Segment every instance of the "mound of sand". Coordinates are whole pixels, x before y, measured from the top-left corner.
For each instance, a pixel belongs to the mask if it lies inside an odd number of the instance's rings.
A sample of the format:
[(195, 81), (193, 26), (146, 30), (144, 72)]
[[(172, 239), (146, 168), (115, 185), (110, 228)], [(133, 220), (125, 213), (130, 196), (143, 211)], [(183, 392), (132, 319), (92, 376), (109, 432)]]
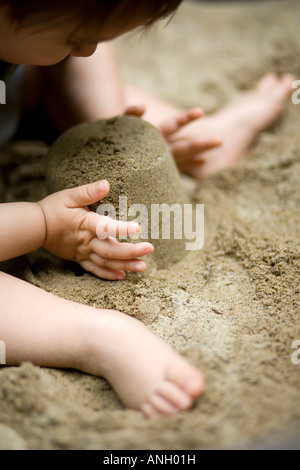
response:
[[(201, 183), (190, 184), (192, 201), (205, 204), (205, 246), (197, 255), (191, 251), (181, 260), (167, 269), (151, 270), (144, 274), (128, 274), (127, 279), (118, 283), (99, 280), (70, 263), (60, 262), (41, 251), (6, 264), (2, 268), (56, 295), (98, 307), (115, 308), (137, 317), (203, 371), (207, 385), (206, 391), (191, 410), (178, 416), (150, 421), (140, 419), (134, 412), (125, 410), (105, 380), (73, 371), (40, 368), (27, 363), (20, 367), (4, 368), (0, 370), (0, 448), (53, 449), (192, 449), (222, 447), (254, 446), (266, 437), (299, 433), (300, 409), (300, 366), (291, 361), (293, 341), (300, 339), (299, 307), (300, 237), (299, 211), (300, 163), (299, 107), (290, 103), (282, 120), (274, 129), (262, 135), (245, 160), (233, 169), (225, 171)], [(299, 48), (300, 4), (296, 1), (280, 3), (268, 1), (244, 5), (209, 5), (185, 3), (169, 28), (156, 30), (142, 41), (120, 39), (117, 44), (124, 77), (186, 108), (200, 104), (208, 111), (212, 111), (255, 83), (266, 71), (292, 72), (300, 79)], [(2, 190), (7, 200), (36, 200), (46, 195), (44, 162), (48, 147), (35, 143), (16, 143), (2, 154)]]
[[(105, 208), (112, 211), (111, 217), (116, 217), (121, 220), (133, 220), (137, 217), (142, 229), (142, 241), (151, 241), (155, 247), (155, 251), (152, 257), (158, 267), (166, 267), (182, 259), (185, 254), (185, 240), (177, 238), (174, 230), (169, 230), (170, 238), (154, 238), (154, 236), (162, 233), (162, 220), (167, 217), (163, 212), (161, 217), (155, 215), (151, 208), (159, 206), (163, 203), (171, 207), (175, 204), (183, 212), (185, 202), (189, 201), (175, 163), (161, 134), (157, 128), (139, 118), (131, 116), (123, 116), (105, 120), (101, 120), (91, 123), (84, 123), (71, 129), (58, 138), (51, 148), (47, 157), (46, 176), (46, 184), (50, 192), (53, 192), (86, 184), (103, 179), (109, 180), (111, 190), (108, 196), (100, 203), (93, 204), (90, 209), (96, 211), (104, 204), (101, 213), (106, 213)], [(179, 222), (181, 231), (183, 224)], [(170, 229), (172, 225), (170, 219)]]

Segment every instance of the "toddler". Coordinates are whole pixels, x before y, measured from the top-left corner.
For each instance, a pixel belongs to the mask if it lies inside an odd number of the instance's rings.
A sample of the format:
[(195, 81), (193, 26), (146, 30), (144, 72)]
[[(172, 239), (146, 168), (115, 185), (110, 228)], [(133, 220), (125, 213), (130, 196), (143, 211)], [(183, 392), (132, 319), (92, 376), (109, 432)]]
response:
[[(7, 103), (0, 108), (0, 142), (1, 146), (15, 135), (22, 114), (28, 116), (29, 109), (47, 115), (47, 131), (51, 128), (52, 138), (77, 123), (126, 113), (141, 116), (159, 128), (167, 142), (179, 169), (200, 179), (237, 161), (259, 133), (278, 118), (291, 91), (293, 78), (287, 75), (281, 78), (271, 75), (264, 77), (255, 90), (245, 95), (237, 102), (211, 117), (200, 119), (204, 113), (198, 108), (187, 111), (180, 110), (121, 82), (109, 41), (135, 28), (149, 26), (173, 13), (182, 1), (178, 0), (84, 0), (0, 0), (0, 79), (7, 81)], [(135, 319), (117, 311), (97, 309), (62, 299), (0, 271), (0, 340), (6, 344), (6, 364), (16, 365), (23, 361), (30, 361), (41, 366), (73, 368), (104, 377), (108, 380), (124, 404), (148, 417), (174, 414), (190, 408), (203, 391), (204, 383), (201, 373)], [(100, 216), (88, 210), (87, 206), (104, 198), (109, 193), (109, 183), (104, 180), (84, 186), (55, 193), (36, 203), (25, 202), (0, 204), (0, 261), (10, 259), (43, 247), (56, 255), (80, 263), (83, 268), (97, 276), (110, 280), (124, 280), (126, 271), (144, 272), (147, 266), (140, 258), (154, 251), (150, 243), (119, 243), (114, 237), (101, 240), (95, 235)], [(113, 231), (126, 230), (129, 235), (140, 231), (137, 224), (109, 220)]]

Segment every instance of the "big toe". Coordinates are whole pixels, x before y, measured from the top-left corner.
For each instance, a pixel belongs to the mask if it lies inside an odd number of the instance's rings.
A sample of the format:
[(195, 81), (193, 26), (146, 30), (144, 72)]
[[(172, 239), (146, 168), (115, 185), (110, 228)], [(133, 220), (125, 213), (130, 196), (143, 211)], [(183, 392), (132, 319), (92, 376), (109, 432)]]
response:
[(195, 368), (189, 364), (182, 362), (181, 364), (177, 364), (167, 370), (163, 379), (156, 385), (155, 389), (146, 402), (141, 406), (141, 410), (144, 415), (151, 418), (163, 415), (171, 416), (191, 408), (195, 399), (201, 395), (204, 389), (204, 381), (200, 372)]
[(202, 374), (194, 367), (192, 365), (183, 363), (181, 367), (176, 367), (168, 369), (167, 379), (179, 387), (193, 398), (196, 398), (202, 394), (204, 390), (204, 380)]
[(269, 90), (278, 84), (278, 77), (274, 74), (267, 74), (259, 81), (258, 85), (258, 89), (263, 92), (269, 91)]
[(294, 89), (293, 86), (294, 80), (295, 82), (295, 77), (289, 74), (285, 74), (281, 79), (281, 85), (283, 93), (284, 93), (288, 96), (292, 94)]

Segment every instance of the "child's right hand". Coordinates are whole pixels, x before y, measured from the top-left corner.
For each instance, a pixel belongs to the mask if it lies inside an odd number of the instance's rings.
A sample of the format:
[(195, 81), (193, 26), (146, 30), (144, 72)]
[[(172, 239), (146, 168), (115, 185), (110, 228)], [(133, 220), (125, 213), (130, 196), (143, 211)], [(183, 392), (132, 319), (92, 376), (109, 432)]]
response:
[[(140, 230), (139, 223), (116, 221), (108, 217), (97, 214), (89, 210), (87, 206), (103, 199), (109, 192), (110, 188), (108, 182), (104, 180), (72, 189), (64, 190), (50, 195), (38, 203), (42, 209), (44, 214), (46, 227), (46, 235), (43, 247), (52, 253), (62, 258), (78, 262), (83, 268), (101, 278), (110, 280), (125, 279), (125, 271), (142, 272), (146, 270), (146, 263), (138, 258), (152, 253), (154, 249), (153, 245), (147, 242), (135, 243), (120, 243), (110, 235), (115, 234), (117, 237), (120, 233), (130, 235), (137, 234)], [(104, 232), (108, 233), (108, 237), (103, 236)]]

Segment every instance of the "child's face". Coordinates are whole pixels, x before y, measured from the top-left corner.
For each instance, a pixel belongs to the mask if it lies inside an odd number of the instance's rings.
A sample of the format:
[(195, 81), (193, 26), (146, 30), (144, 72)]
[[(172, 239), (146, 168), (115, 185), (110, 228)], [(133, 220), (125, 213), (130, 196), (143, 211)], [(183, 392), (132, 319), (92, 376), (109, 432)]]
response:
[(15, 29), (11, 23), (0, 15), (0, 59), (9, 62), (16, 64), (26, 64), (44, 66), (53, 65), (61, 61), (70, 55), (81, 57), (89, 57), (95, 52), (99, 42), (110, 40), (126, 32), (132, 27), (121, 31), (115, 28), (109, 31), (105, 31), (97, 33), (92, 33), (82, 30), (74, 33), (75, 28), (73, 24), (68, 24), (55, 27), (46, 24), (43, 30), (40, 25), (27, 27), (22, 29)]
[(11, 35), (6, 43), (5, 47), (0, 46), (0, 56), (2, 60), (17, 64), (27, 64), (43, 66), (53, 65), (61, 61), (70, 55), (74, 55), (82, 57), (87, 57), (93, 54), (97, 47), (98, 41), (96, 38), (87, 40), (83, 37), (81, 42), (76, 43), (70, 39), (70, 34), (63, 29), (59, 30), (50, 30), (35, 32), (30, 28)]

